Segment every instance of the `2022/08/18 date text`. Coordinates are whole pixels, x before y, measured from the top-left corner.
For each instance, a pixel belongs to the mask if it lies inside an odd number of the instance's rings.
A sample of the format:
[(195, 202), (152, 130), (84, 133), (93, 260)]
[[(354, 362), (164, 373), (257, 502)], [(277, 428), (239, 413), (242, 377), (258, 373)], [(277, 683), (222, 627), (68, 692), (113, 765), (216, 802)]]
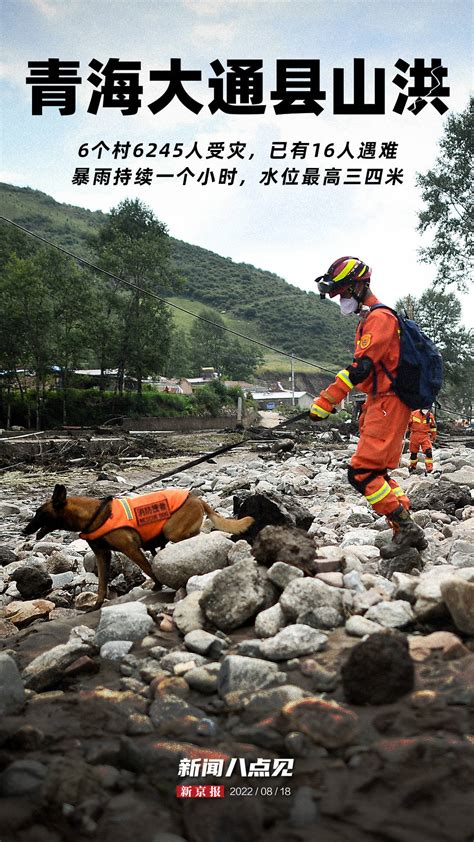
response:
[(228, 793), (230, 797), (246, 797), (267, 796), (274, 797), (279, 796), (289, 797), (292, 793), (291, 787), (287, 786), (270, 786), (263, 785), (259, 786), (230, 786)]

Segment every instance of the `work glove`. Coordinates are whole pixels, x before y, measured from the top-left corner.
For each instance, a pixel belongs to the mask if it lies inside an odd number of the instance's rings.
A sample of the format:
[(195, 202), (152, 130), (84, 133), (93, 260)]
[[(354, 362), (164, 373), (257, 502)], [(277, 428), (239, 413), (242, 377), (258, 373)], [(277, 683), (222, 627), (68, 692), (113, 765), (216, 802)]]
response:
[(327, 399), (320, 395), (314, 399), (310, 409), (310, 419), (313, 421), (320, 421), (325, 419), (331, 414), (335, 413), (336, 409)]

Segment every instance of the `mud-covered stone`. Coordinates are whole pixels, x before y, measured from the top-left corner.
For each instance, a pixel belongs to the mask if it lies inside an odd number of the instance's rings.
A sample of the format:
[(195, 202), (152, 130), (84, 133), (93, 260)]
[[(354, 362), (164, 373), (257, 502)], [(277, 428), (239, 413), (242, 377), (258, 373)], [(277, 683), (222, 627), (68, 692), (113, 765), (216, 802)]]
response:
[(415, 511), (422, 509), (427, 509), (441, 511), (454, 516), (457, 509), (460, 509), (471, 504), (472, 500), (469, 487), (441, 478), (440, 481), (434, 484), (423, 483), (410, 492), (410, 498), (411, 508)]
[(347, 701), (353, 704), (388, 704), (394, 702), (413, 689), (414, 683), (414, 666), (410, 656), (407, 638), (399, 633), (374, 633), (352, 649), (341, 670), (343, 689)]
[(357, 739), (359, 732), (359, 724), (357, 715), (344, 706), (333, 701), (310, 697), (294, 702), (290, 702), (282, 708), (278, 721), (279, 730), (286, 734), (293, 732), (300, 732), (306, 735), (316, 744), (329, 749), (334, 749), (353, 744)]
[[(314, 574), (314, 566), (313, 562), (316, 554), (316, 547), (311, 537), (307, 535), (305, 531), (285, 526), (267, 526), (260, 531), (254, 542), (252, 552), (257, 561), (269, 567), (279, 562), (295, 567), (309, 574)], [(288, 583), (283, 581), (283, 587)], [(274, 582), (279, 586), (279, 581)]]

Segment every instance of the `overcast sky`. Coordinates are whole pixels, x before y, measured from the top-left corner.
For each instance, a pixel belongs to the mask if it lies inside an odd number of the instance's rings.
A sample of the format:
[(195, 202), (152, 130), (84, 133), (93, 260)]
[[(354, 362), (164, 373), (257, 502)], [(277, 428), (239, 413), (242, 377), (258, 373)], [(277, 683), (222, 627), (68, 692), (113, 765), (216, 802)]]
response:
[[(463, 0), (332, 0), (138, 0), (1, 0), (3, 70), (2, 181), (44, 191), (59, 201), (106, 212), (124, 198), (141, 198), (165, 224), (172, 236), (275, 273), (303, 289), (314, 290), (313, 279), (341, 255), (358, 255), (373, 268), (372, 289), (389, 305), (408, 293), (419, 295), (434, 280), (435, 268), (418, 262), (416, 253), (422, 241), (416, 229), (421, 200), (414, 176), (433, 166), (446, 115), (466, 108), (468, 101), (471, 58), (470, 3)], [(208, 81), (217, 77), (209, 64), (218, 58), (224, 67), (224, 94), (228, 59), (263, 59), (263, 114), (211, 114), (208, 106), (214, 96)], [(441, 116), (430, 101), (419, 114), (392, 112), (400, 89), (392, 82), (398, 58), (412, 64), (414, 58), (440, 58), (448, 71), (449, 97), (443, 97), (450, 110)], [(277, 59), (320, 59), (321, 89), (326, 92), (322, 114), (276, 115), (270, 92), (275, 90)], [(110, 58), (141, 62), (142, 106), (135, 115), (122, 115), (119, 109), (100, 106), (96, 115), (87, 112), (94, 87), (88, 80), (92, 58), (104, 63)], [(25, 83), (28, 61), (44, 61), (51, 57), (81, 62), (75, 115), (61, 116), (56, 107), (46, 107), (42, 116), (32, 116), (32, 86)], [(333, 114), (333, 68), (345, 68), (345, 101), (352, 101), (353, 58), (365, 58), (366, 102), (373, 102), (374, 68), (385, 68), (385, 115)], [(171, 58), (181, 58), (183, 70), (200, 71), (203, 79), (184, 83), (187, 92), (204, 107), (196, 115), (175, 99), (155, 116), (147, 106), (163, 93), (167, 83), (149, 80), (150, 71), (169, 69)], [(153, 185), (73, 185), (75, 167), (89, 167), (92, 176), (96, 167), (130, 167), (133, 174), (144, 165), (153, 169)], [(77, 154), (81, 144), (95, 145), (102, 140), (112, 149), (116, 142), (143, 143), (146, 151), (181, 142), (184, 155), (114, 160), (110, 152), (81, 158)], [(367, 168), (383, 168), (383, 183), (392, 168), (403, 169), (403, 184), (324, 184), (325, 170), (340, 168), (340, 180), (365, 180)], [(306, 159), (270, 159), (273, 142), (308, 143)], [(198, 176), (209, 167), (217, 180), (221, 169), (235, 166), (238, 171), (234, 185), (198, 183)], [(225, 160), (206, 160), (209, 143), (225, 142)], [(307, 167), (320, 167), (318, 185), (302, 185), (302, 174)], [(379, 158), (382, 142), (398, 143), (395, 160)], [(226, 159), (232, 142), (245, 143), (245, 159)], [(473, 324), (473, 295), (463, 297), (464, 322)], [(358, 158), (361, 144), (376, 143), (376, 159)], [(299, 169), (298, 184), (281, 183), (285, 167)], [(259, 184), (269, 168), (277, 169), (278, 184)], [(187, 166), (194, 174), (184, 186), (178, 174)], [(202, 157), (184, 157), (196, 142)], [(334, 144), (334, 157), (322, 155), (328, 144)]]

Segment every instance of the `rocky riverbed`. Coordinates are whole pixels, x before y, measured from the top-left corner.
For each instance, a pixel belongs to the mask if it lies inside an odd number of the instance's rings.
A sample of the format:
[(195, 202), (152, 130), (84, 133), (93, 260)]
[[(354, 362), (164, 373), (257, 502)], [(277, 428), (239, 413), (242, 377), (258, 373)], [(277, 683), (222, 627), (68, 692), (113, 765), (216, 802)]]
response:
[(346, 482), (345, 463), (356, 444), (328, 431), (314, 434), (314, 446), (286, 441), (244, 448), (176, 476), (168, 484), (190, 487), (223, 515), (254, 513), (269, 525), (257, 535), (236, 541), (205, 526), (202, 535), (159, 551), (152, 565), (164, 588), (156, 592), (135, 565), (117, 553), (113, 560), (109, 598), (100, 611), (90, 611), (98, 588), (93, 554), (78, 536), (58, 531), (37, 542), (20, 536), (23, 526), (60, 480), (75, 494), (117, 495), (146, 475), (135, 465), (105, 465), (99, 474), (78, 468), (68, 474), (6, 472), (0, 490), (0, 839), (4, 842), (53, 842), (91, 840), (126, 842), (137, 832), (144, 842), (294, 841), (318, 839), (322, 842), (465, 842), (474, 836), (472, 719), (474, 702), (474, 451), (459, 445), (435, 450), (435, 476), (408, 476), (406, 459), (394, 475), (411, 496), (415, 519), (425, 530), (429, 549), (386, 562), (380, 558), (380, 547), (392, 537), (384, 519), (374, 516)]

